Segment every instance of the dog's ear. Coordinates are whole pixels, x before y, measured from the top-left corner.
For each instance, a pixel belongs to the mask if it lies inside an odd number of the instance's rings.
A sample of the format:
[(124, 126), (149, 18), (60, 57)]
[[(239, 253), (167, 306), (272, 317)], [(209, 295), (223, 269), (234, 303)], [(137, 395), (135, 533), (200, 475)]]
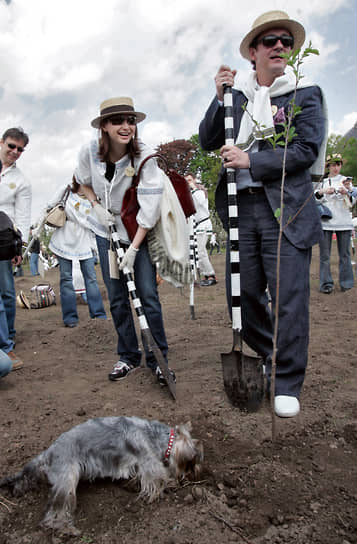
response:
[(187, 431), (192, 432), (193, 427), (191, 421), (189, 421), (185, 423), (184, 426), (187, 430)]

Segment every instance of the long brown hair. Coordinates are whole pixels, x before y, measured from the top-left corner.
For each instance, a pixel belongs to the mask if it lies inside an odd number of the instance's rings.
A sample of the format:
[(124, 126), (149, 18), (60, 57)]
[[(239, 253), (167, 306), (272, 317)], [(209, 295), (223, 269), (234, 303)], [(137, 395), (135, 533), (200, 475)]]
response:
[[(110, 139), (107, 133), (101, 129), (107, 121), (106, 118), (101, 125), (98, 156), (101, 162), (110, 162), (109, 158), (110, 148)], [(140, 156), (140, 150), (138, 138), (138, 130), (136, 126), (135, 132), (135, 136), (130, 141), (127, 145), (127, 152), (130, 158), (132, 165), (135, 157)]]

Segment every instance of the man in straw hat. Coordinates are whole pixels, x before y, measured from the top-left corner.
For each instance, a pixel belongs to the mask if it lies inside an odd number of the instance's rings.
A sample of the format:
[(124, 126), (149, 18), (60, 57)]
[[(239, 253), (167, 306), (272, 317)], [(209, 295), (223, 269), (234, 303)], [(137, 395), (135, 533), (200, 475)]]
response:
[[(276, 268), (279, 225), (273, 213), (281, 207), (280, 200), (284, 148), (279, 146), (275, 150), (266, 138), (284, 129), (278, 124), (286, 121), (297, 81), (292, 70), (286, 69), (288, 60), (280, 55), (302, 48), (305, 38), (304, 27), (282, 11), (270, 11), (258, 17), (240, 45), (241, 55), (252, 63), (254, 69), (245, 83), (233, 90), (234, 146), (225, 145), (223, 94), (224, 85), (233, 86), (236, 71), (225, 65), (220, 67), (215, 78), (216, 95), (200, 125), (200, 143), (205, 150), (221, 149), (223, 164), (216, 192), (216, 206), (224, 226), (228, 231), (226, 175), (225, 171), (227, 167), (236, 169), (236, 179), (239, 209), (239, 240), (241, 281), (242, 331), (245, 342), (265, 359), (268, 382), (270, 378), (273, 328), (276, 294)], [(284, 226), (281, 254), (280, 274), (279, 325), (275, 398), (275, 411), (278, 416), (291, 418), (300, 412), (299, 398), (304, 379), (307, 361), (309, 326), (309, 270), (312, 245), (318, 242), (322, 234), (320, 222), (312, 192), (311, 174), (321, 175), (324, 167), (324, 149), (320, 150), (326, 139), (326, 117), (321, 89), (313, 85), (306, 87), (300, 81), (294, 102), (302, 111), (291, 121), (297, 135), (288, 145), (285, 165), (284, 204), (281, 220)], [(267, 285), (272, 298), (273, 311), (269, 309), (266, 291)], [(227, 272), (227, 296), (230, 301), (230, 276)]]

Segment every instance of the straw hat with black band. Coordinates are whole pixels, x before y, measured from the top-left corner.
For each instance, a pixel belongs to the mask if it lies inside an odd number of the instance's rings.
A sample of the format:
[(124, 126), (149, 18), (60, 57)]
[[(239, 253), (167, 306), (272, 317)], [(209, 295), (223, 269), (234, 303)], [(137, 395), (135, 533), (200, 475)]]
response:
[(253, 23), (251, 31), (243, 38), (240, 47), (240, 52), (242, 56), (248, 60), (251, 60), (249, 52), (249, 48), (250, 48), (254, 39), (264, 32), (270, 29), (282, 28), (287, 30), (294, 38), (294, 42), (293, 51), (301, 48), (305, 40), (305, 31), (303, 26), (296, 21), (291, 19), (286, 12), (274, 10), (265, 13), (259, 16)]
[(116, 115), (124, 114), (125, 115), (131, 115), (135, 116), (137, 124), (142, 121), (147, 117), (144, 113), (135, 111), (133, 100), (129, 97), (116, 97), (105, 100), (101, 103), (100, 108), (100, 115), (91, 122), (91, 125), (95, 128), (100, 128), (101, 120), (108, 119)]

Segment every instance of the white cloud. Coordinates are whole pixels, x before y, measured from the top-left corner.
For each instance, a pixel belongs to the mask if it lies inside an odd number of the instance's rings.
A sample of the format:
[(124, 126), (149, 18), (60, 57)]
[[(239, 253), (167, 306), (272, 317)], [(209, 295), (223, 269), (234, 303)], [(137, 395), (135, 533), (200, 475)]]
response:
[(356, 124), (357, 120), (357, 111), (353, 111), (348, 113), (343, 116), (342, 120), (335, 124), (331, 122), (330, 125), (330, 131), (331, 133), (344, 135), (345, 134)]

